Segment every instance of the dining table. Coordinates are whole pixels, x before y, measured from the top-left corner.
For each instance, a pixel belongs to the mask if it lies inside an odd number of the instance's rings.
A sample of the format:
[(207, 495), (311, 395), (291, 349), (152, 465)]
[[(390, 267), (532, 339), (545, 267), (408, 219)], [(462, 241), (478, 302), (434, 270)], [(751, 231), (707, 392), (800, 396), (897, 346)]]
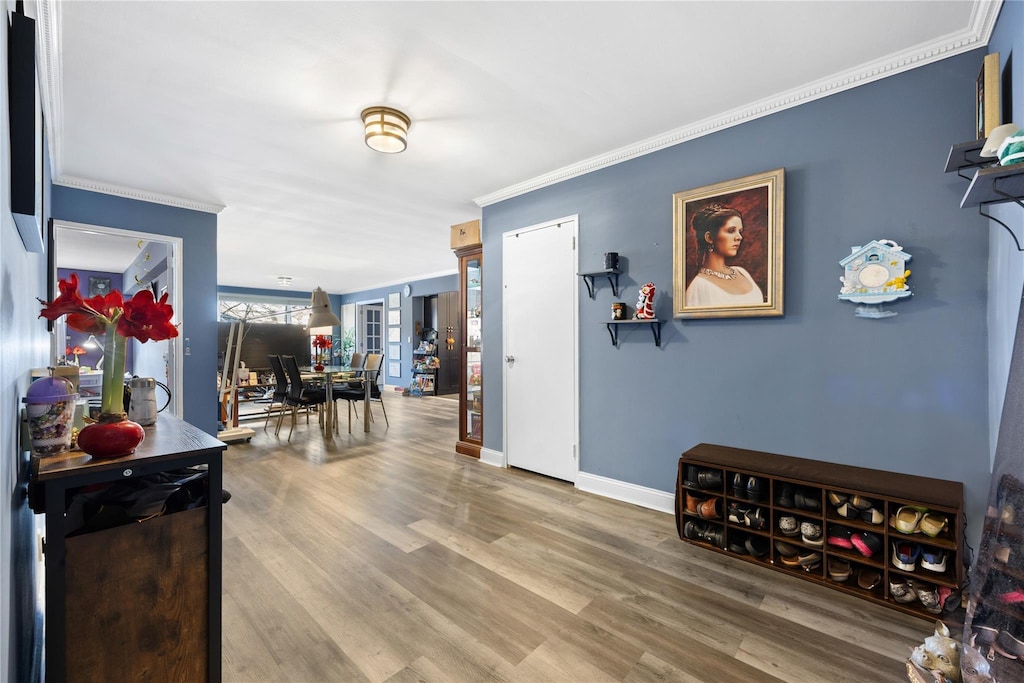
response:
[(363, 379), (364, 395), (364, 432), (370, 432), (370, 420), (369, 403), (371, 396), (370, 382), (376, 380), (376, 370), (368, 370), (363, 367), (354, 367), (346, 365), (327, 365), (320, 368), (307, 366), (300, 368), (303, 379), (322, 379), (324, 384), (327, 399), (324, 408), (325, 428), (324, 426), (325, 440), (332, 441), (334, 432), (337, 427), (336, 407), (333, 398), (333, 387), (335, 376), (342, 375), (349, 377), (368, 375)]

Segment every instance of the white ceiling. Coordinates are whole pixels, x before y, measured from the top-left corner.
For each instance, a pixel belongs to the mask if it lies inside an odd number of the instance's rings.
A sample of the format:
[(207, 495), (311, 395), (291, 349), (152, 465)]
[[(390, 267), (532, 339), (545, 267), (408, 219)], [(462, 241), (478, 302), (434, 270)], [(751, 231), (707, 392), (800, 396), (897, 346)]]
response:
[[(39, 6), (46, 107), (49, 119), (55, 183), (219, 212), (218, 220), (218, 283), (279, 290), (278, 275), (294, 277), (292, 289), (349, 292), (454, 271), (448, 226), (478, 217), (487, 203), (986, 44), (1001, 3), (967, 1), (855, 2), (60, 2), (42, 0)], [(378, 103), (399, 108), (412, 118), (408, 151), (394, 156), (375, 153), (364, 145), (359, 112)]]

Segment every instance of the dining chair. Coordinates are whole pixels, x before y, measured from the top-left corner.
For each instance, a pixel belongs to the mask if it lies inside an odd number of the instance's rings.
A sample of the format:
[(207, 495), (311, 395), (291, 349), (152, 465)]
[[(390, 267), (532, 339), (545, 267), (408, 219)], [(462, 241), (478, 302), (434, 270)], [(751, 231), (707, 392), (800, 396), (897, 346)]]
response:
[(285, 401), (287, 397), (288, 385), (288, 379), (279, 355), (268, 355), (267, 357), (272, 369), (275, 379), (275, 385), (271, 399), (271, 402), (267, 410), (267, 418), (263, 429), (266, 430), (275, 405), (278, 407), (278, 419), (275, 434), (279, 433), (285, 410)]
[[(370, 382), (370, 400), (380, 400), (387, 426), (389, 424), (377, 380), (383, 358), (381, 354), (372, 354), (366, 354), (364, 369), (364, 381)], [(346, 386), (335, 390), (332, 397), (335, 401), (340, 400), (348, 400), (349, 408), (349, 431), (351, 434), (351, 417), (353, 409), (357, 403), (365, 400), (365, 388), (361, 386), (357, 388)], [(370, 410), (370, 406), (366, 405), (366, 410)], [(370, 416), (372, 420), (372, 410)]]
[[(322, 406), (326, 401), (326, 392), (322, 389), (305, 388), (297, 362), (294, 356), (283, 354), (280, 358), (288, 379), (288, 389), (284, 403), (291, 408), (292, 418), (288, 439), (289, 442), (297, 420), (297, 412), (300, 407), (307, 409), (307, 425), (309, 421), (308, 409), (315, 406)], [(323, 411), (320, 411), (319, 418), (322, 425), (323, 419)]]

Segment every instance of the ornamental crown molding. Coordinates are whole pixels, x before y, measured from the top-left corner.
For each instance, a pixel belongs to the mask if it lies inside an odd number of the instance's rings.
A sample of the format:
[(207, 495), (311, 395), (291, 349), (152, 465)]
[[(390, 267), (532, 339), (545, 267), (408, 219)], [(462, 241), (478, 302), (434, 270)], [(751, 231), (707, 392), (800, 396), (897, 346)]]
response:
[(38, 0), (37, 7), (38, 74), (40, 85), (40, 98), (47, 130), (48, 150), (54, 185), (76, 188), (142, 201), (217, 214), (224, 210), (224, 205), (182, 198), (63, 174), (64, 117), (62, 77), (61, 28), (61, 3), (57, 0)]
[(224, 205), (204, 202), (110, 184), (72, 176), (62, 176), (53, 180), (53, 185), (80, 189), (142, 201), (209, 213), (218, 214), (226, 208)]
[(987, 45), (1002, 5), (1002, 0), (980, 0), (974, 3), (971, 19), (967, 28), (834, 75), (697, 122), (570, 165), (479, 197), (472, 200), (481, 208), (545, 187), (750, 121), (907, 71)]

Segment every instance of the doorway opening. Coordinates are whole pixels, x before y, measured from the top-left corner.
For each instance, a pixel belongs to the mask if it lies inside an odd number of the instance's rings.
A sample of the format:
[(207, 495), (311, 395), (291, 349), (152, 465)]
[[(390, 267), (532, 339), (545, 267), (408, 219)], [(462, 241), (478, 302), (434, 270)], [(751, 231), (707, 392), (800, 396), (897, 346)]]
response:
[[(166, 293), (174, 312), (172, 323), (181, 324), (181, 265), (182, 239), (134, 231), (55, 220), (53, 224), (53, 281), (67, 279), (73, 271), (78, 274), (80, 294), (85, 298), (119, 289), (126, 299), (142, 289), (151, 289), (157, 299)], [(167, 387), (167, 411), (176, 416), (182, 416), (183, 367), (181, 362), (183, 335), (171, 339), (141, 343), (132, 338), (127, 348), (126, 375), (152, 378)], [(84, 398), (100, 397), (103, 356), (103, 335), (90, 335), (69, 329), (63, 317), (54, 322), (51, 344), (51, 361), (56, 365), (61, 363), (79, 365), (79, 393)]]

